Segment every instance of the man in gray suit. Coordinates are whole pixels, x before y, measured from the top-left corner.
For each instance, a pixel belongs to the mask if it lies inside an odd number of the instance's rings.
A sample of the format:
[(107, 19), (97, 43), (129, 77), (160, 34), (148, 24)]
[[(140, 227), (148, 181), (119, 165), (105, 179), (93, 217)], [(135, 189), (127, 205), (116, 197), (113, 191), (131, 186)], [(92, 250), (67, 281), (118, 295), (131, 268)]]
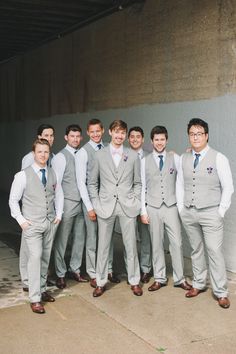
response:
[(181, 219), (189, 239), (192, 250), (191, 254), (193, 270), (193, 288), (186, 293), (187, 298), (194, 297), (206, 290), (207, 272), (207, 267), (205, 257), (205, 248), (208, 254), (210, 278), (213, 292), (219, 304), (222, 308), (227, 308), (231, 305), (228, 297), (228, 293), (226, 271), (223, 253), (223, 221), (224, 215), (231, 203), (231, 196), (234, 190), (231, 172), (228, 160), (225, 156), (209, 147), (208, 142), (209, 133), (208, 124), (200, 118), (195, 118), (189, 121), (187, 130), (192, 151), (186, 153), (181, 156), (180, 165), (177, 182), (177, 195), (178, 207)]
[[(78, 152), (75, 157), (76, 171), (77, 183), (83, 202), (82, 206), (86, 225), (86, 271), (90, 278), (90, 285), (96, 289), (96, 265), (97, 243), (97, 236), (98, 232), (97, 221), (97, 217), (89, 197), (87, 185), (88, 181), (88, 177), (93, 167), (95, 153), (105, 147), (105, 145), (102, 139), (104, 132), (104, 128), (102, 122), (97, 119), (91, 119), (87, 124), (87, 134), (90, 139)], [(111, 242), (108, 269), (108, 278), (111, 283), (119, 283), (120, 281), (112, 271), (113, 255), (113, 242)]]
[[(45, 311), (41, 301), (47, 301), (52, 302), (56, 300), (50, 294), (46, 292), (46, 285), (47, 273), (51, 250), (56, 227), (59, 223), (61, 219), (63, 210), (63, 194), (61, 186), (54, 171), (50, 167), (46, 167), (50, 152), (50, 146), (47, 140), (43, 139), (37, 139), (33, 145), (34, 163), (30, 166), (16, 174), (11, 189), (9, 201), (12, 216), (16, 219), (22, 229), (22, 237), (27, 247), (27, 252), (28, 256), (27, 261), (28, 286), (29, 296), (32, 311), (36, 313), (44, 313)], [(20, 208), (20, 199), (22, 202), (22, 211)]]
[[(151, 260), (151, 245), (150, 234), (148, 228), (146, 224), (141, 223), (139, 215), (137, 221), (137, 240), (140, 241), (140, 260), (141, 278), (141, 282), (148, 283), (151, 277), (151, 267), (152, 269)], [(136, 126), (129, 129), (128, 135), (128, 139), (130, 147), (135, 151), (136, 151), (140, 159), (141, 160), (150, 153), (143, 149), (144, 139), (144, 133), (142, 127)]]
[(67, 143), (66, 147), (63, 149), (53, 158), (52, 163), (53, 168), (57, 173), (61, 182), (64, 195), (64, 211), (61, 223), (57, 231), (54, 244), (54, 254), (55, 270), (57, 275), (56, 286), (60, 289), (66, 288), (66, 282), (65, 278), (67, 271), (67, 266), (65, 260), (65, 254), (70, 234), (72, 236), (71, 249), (71, 254), (69, 268), (69, 276), (78, 282), (87, 282), (88, 280), (83, 277), (80, 272), (85, 241), (85, 230), (84, 219), (82, 209), (82, 203), (80, 193), (77, 186), (75, 164), (75, 156), (78, 151), (79, 146), (82, 139), (82, 130), (77, 124), (73, 124), (66, 127), (65, 137), (64, 137)]
[[(22, 237), (21, 242), (19, 260), (20, 271), (21, 279), (23, 287), (23, 291), (29, 292), (28, 291), (28, 274), (27, 270), (28, 258), (27, 246), (24, 239)], [(54, 141), (54, 137), (55, 131), (53, 126), (49, 124), (41, 124), (37, 129), (37, 138), (40, 139), (46, 139), (49, 143), (51, 149)], [(21, 167), (22, 170), (30, 166), (34, 163), (34, 155), (33, 151), (31, 151), (23, 157)], [(54, 155), (51, 151), (46, 165), (51, 167), (51, 161)], [(49, 285), (53, 285), (48, 278), (47, 283)]]
[(122, 143), (126, 140), (127, 128), (127, 124), (120, 120), (116, 120), (109, 126), (109, 133), (111, 137), (111, 144), (96, 153), (94, 161), (94, 166), (88, 182), (88, 187), (92, 203), (98, 219), (98, 230), (99, 228), (96, 276), (97, 286), (93, 293), (94, 298), (100, 296), (104, 293), (106, 284), (108, 277), (108, 265), (109, 251), (115, 220), (118, 216), (121, 228), (123, 240), (127, 256), (128, 280), (134, 295), (141, 296), (142, 290), (139, 285), (140, 277), (139, 263), (138, 259), (136, 243), (136, 218), (140, 211), (141, 182), (140, 175), (140, 162), (136, 153), (130, 149), (125, 148)]
[(141, 163), (142, 189), (142, 209), (141, 218), (142, 222), (149, 225), (152, 245), (152, 257), (154, 276), (154, 283), (147, 289), (150, 291), (156, 291), (167, 284), (166, 268), (164, 250), (164, 231), (166, 231), (169, 241), (170, 247), (170, 252), (172, 260), (174, 286), (179, 287), (185, 290), (191, 290), (191, 285), (184, 279), (183, 270), (182, 239), (180, 222), (176, 202), (176, 195), (175, 190), (177, 170), (179, 163), (179, 156), (175, 154), (166, 151), (166, 147), (168, 139), (168, 133), (166, 128), (162, 126), (155, 126), (151, 131), (150, 135), (153, 146), (153, 153), (144, 158)]

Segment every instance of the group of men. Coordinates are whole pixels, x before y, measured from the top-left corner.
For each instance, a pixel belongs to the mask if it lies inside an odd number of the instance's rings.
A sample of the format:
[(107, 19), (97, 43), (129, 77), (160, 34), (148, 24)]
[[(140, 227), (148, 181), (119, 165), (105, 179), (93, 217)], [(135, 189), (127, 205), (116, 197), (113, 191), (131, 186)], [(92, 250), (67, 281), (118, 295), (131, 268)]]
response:
[[(33, 145), (33, 151), (22, 159), (22, 170), (15, 175), (10, 194), (9, 203), (12, 215), (22, 228), (22, 236), (20, 254), (20, 270), (24, 292), (28, 291), (32, 311), (36, 313), (45, 313), (43, 302), (56, 301), (46, 290), (48, 268), (52, 247), (56, 276), (56, 286), (61, 289), (66, 288), (66, 275), (79, 282), (89, 282), (94, 289), (93, 296), (98, 297), (105, 293), (107, 280), (119, 284), (119, 278), (113, 273), (113, 233), (115, 222), (119, 221), (125, 252), (125, 262), (128, 275), (128, 282), (134, 295), (141, 296), (143, 292), (140, 282), (149, 283), (153, 269), (154, 282), (148, 287), (148, 291), (156, 291), (167, 284), (164, 248), (164, 232), (167, 233), (172, 261), (174, 286), (185, 290), (187, 298), (194, 297), (206, 290), (207, 272), (207, 265), (204, 252), (207, 251), (210, 277), (213, 292), (221, 308), (230, 307), (224, 258), (222, 253), (223, 233), (223, 217), (231, 202), (231, 196), (234, 190), (229, 162), (225, 156), (209, 147), (208, 142), (209, 135), (208, 124), (201, 119), (195, 118), (189, 121), (187, 130), (190, 144), (190, 149), (180, 157), (173, 152), (167, 152), (168, 132), (164, 126), (155, 126), (151, 131), (150, 136), (153, 150), (149, 153), (143, 150), (144, 134), (141, 127), (134, 127), (128, 130), (126, 122), (119, 120), (112, 121), (109, 128), (110, 144), (105, 144), (102, 139), (105, 130), (100, 120), (92, 118), (87, 125), (88, 143), (79, 149), (82, 138), (81, 128), (76, 124), (67, 126), (65, 134), (66, 146), (56, 155), (50, 153), (54, 138), (54, 128), (49, 125), (41, 125), (38, 130), (37, 138)], [(180, 218), (188, 236), (192, 250), (193, 281), (191, 286), (184, 277), (184, 267)], [(84, 248), (86, 249), (86, 270), (89, 280), (80, 273)], [(68, 270), (65, 260), (65, 254), (69, 242), (71, 247), (69, 266)], [(137, 251), (137, 238), (140, 242), (140, 258)], [(123, 146), (127, 136), (130, 148)]]

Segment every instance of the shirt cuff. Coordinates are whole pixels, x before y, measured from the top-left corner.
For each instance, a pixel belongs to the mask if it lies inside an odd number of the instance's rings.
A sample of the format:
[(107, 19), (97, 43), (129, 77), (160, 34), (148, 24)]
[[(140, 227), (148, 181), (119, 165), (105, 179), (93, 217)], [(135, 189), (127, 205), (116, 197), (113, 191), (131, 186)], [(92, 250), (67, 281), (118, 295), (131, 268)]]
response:
[(225, 214), (226, 213), (227, 209), (221, 206), (219, 206), (218, 211), (219, 214), (223, 219)]
[(24, 215), (18, 215), (20, 216), (16, 217), (16, 221), (17, 221), (19, 225), (21, 225), (26, 222), (28, 221), (22, 216)]

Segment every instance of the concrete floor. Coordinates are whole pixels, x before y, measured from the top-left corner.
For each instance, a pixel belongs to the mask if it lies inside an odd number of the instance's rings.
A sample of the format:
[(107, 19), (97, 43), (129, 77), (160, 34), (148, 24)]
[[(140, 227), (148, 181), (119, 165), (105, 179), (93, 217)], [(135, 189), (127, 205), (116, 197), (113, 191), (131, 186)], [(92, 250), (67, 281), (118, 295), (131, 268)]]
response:
[[(151, 353), (190, 354), (208, 353), (217, 354), (236, 353), (236, 275), (228, 272), (231, 303), (231, 307), (227, 310), (220, 308), (212, 296), (210, 287), (206, 292), (193, 299), (186, 299), (184, 290), (174, 288), (172, 282), (170, 260), (169, 254), (165, 254), (168, 266), (169, 280), (168, 286), (153, 293), (147, 292), (148, 284), (143, 286), (144, 293), (142, 297), (135, 297), (126, 282), (122, 251), (121, 238), (119, 234), (115, 234), (115, 252), (114, 267), (120, 274), (122, 282), (116, 285), (108, 284), (108, 289), (101, 298), (92, 298), (92, 288), (87, 284), (79, 284), (69, 279), (67, 290), (60, 291), (53, 286), (50, 290), (56, 298), (56, 303), (45, 304), (46, 314), (42, 315), (33, 314), (30, 309), (27, 297), (21, 289), (18, 267), (18, 254), (20, 235), (18, 227), (10, 218), (6, 209), (1, 210), (0, 223), (0, 331), (1, 335), (0, 346), (0, 354), (39, 354), (43, 353), (52, 354), (81, 354), (100, 353), (107, 354), (134, 353), (147, 354)], [(191, 273), (190, 259), (185, 259), (185, 273), (190, 279)]]

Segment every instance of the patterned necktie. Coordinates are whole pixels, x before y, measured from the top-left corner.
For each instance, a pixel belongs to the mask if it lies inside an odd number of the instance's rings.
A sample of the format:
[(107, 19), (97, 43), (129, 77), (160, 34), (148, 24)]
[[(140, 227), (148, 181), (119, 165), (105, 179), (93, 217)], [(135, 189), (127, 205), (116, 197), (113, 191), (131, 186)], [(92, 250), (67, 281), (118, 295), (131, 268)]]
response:
[(163, 159), (163, 155), (158, 155), (159, 159), (160, 159), (159, 164), (159, 169), (161, 172), (162, 169), (164, 164)]
[(100, 150), (102, 148), (102, 144), (97, 144), (97, 148)]
[(46, 178), (46, 170), (44, 169), (40, 169), (40, 170), (42, 174), (42, 178), (41, 179), (42, 183), (44, 186), (45, 188), (46, 186), (47, 181)]
[(199, 162), (199, 157), (200, 159), (201, 154), (199, 154), (195, 153), (194, 167), (194, 170), (196, 168)]

